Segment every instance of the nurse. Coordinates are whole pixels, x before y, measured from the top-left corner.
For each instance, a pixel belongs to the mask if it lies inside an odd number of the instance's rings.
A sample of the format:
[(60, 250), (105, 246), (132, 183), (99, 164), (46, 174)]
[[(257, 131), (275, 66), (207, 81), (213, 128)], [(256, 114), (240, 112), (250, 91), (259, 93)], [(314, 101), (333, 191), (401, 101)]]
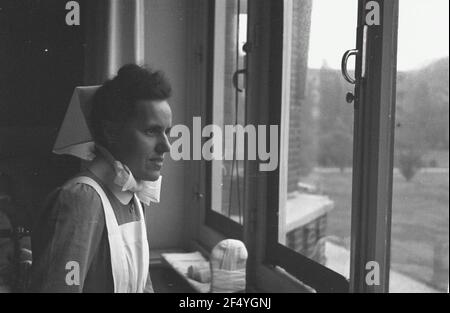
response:
[[(149, 271), (149, 251), (145, 221), (145, 208), (152, 202), (158, 202), (161, 183), (161, 170), (166, 153), (171, 149), (168, 137), (172, 123), (172, 113), (167, 101), (171, 95), (171, 87), (163, 74), (135, 65), (125, 65), (112, 80), (107, 81), (99, 88), (91, 89), (82, 96), (81, 88), (73, 98), (58, 138), (77, 138), (76, 133), (91, 133), (93, 141), (67, 143), (59, 152), (71, 154), (90, 160), (86, 169), (55, 190), (47, 199), (44, 212), (33, 230), (32, 243), (33, 255), (32, 292), (153, 292)], [(77, 109), (86, 119), (73, 118)], [(81, 102), (72, 107), (74, 101), (91, 103), (85, 108)], [(88, 129), (83, 129), (84, 124), (88, 125)]]

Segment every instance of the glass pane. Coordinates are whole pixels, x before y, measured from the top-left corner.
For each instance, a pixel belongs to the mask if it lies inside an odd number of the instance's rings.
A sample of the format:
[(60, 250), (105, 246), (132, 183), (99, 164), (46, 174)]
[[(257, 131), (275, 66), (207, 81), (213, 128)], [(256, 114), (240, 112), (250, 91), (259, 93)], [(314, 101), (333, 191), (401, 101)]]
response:
[[(346, 50), (354, 48), (356, 43), (357, 1), (347, 0), (341, 1), (329, 0), (297, 1), (285, 1), (285, 36), (288, 40), (284, 44), (283, 79), (284, 97), (282, 115), (282, 130), (280, 182), (279, 237), (280, 243), (322, 264), (347, 277), (349, 276), (352, 179), (353, 105), (345, 101), (347, 92), (353, 92), (353, 87), (344, 80), (340, 72), (341, 57)], [(349, 68), (354, 68), (354, 62), (349, 64)]]
[(396, 128), (395, 155), (395, 165), (393, 182), (392, 235), (390, 285), (390, 292), (448, 292), (449, 266), (449, 90), (449, 2), (445, 0), (401, 0), (399, 16)]
[[(212, 123), (224, 130), (226, 125), (245, 125), (245, 84), (242, 74), (238, 76), (236, 88), (233, 83), (233, 77), (237, 70), (245, 69), (245, 54), (243, 49), (247, 36), (247, 0), (217, 0), (215, 4), (214, 75)], [(242, 224), (244, 191), (244, 164), (241, 149), (236, 149), (236, 137), (224, 137), (222, 149), (223, 155), (221, 160), (211, 160), (212, 168), (211, 204), (213, 210), (228, 217), (237, 222)]]

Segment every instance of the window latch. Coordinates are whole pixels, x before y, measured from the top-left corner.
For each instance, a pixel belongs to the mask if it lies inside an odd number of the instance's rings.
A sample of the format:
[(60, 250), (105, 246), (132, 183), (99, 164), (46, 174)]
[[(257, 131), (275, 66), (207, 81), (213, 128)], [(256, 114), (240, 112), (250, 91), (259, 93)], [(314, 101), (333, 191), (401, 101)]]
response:
[(247, 69), (239, 69), (241, 70), (237, 70), (233, 75), (233, 77), (232, 79), (234, 88), (239, 92), (243, 92), (245, 90), (245, 86), (244, 88), (239, 88), (238, 83), (238, 79), (240, 74), (245, 75), (247, 74)]
[(345, 80), (351, 84), (356, 84), (356, 79), (352, 78), (348, 72), (347, 66), (348, 60), (351, 56), (357, 56), (359, 52), (357, 49), (353, 49), (351, 50), (347, 50), (344, 54), (342, 58), (341, 67), (341, 71), (343, 76)]

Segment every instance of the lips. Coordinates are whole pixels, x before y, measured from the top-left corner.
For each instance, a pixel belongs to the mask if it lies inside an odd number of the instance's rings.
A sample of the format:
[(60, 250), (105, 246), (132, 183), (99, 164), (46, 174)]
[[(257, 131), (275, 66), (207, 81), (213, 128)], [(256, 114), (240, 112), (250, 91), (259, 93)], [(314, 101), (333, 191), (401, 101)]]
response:
[(153, 159), (149, 159), (149, 160), (157, 169), (161, 169), (163, 165), (163, 158), (151, 158)]

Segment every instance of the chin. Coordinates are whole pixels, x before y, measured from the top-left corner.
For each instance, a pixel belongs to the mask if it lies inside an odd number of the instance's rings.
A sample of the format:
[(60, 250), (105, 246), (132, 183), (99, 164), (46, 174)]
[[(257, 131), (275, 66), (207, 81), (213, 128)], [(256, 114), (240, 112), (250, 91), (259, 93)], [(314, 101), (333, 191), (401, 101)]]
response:
[(147, 181), (154, 181), (158, 180), (160, 176), (160, 172), (159, 171), (155, 171), (155, 172), (146, 173), (141, 179)]

